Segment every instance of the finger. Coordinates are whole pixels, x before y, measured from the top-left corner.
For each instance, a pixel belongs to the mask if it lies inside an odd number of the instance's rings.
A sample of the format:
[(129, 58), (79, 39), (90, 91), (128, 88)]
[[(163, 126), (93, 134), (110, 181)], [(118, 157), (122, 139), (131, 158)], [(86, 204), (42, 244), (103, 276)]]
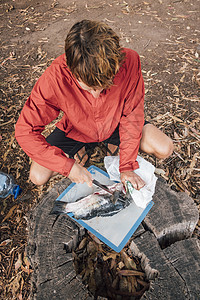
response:
[(88, 181), (86, 182), (89, 187), (92, 187), (93, 185), (92, 181)]
[(89, 187), (92, 187), (93, 183), (93, 179), (91, 173), (88, 174), (90, 175), (87, 179), (87, 181), (86, 181)]
[(124, 177), (124, 175), (121, 179), (121, 181), (125, 187), (126, 184), (126, 181), (131, 181), (127, 178)]
[(139, 190), (144, 187), (145, 184), (138, 183), (137, 186), (137, 190)]
[(93, 180), (92, 175), (86, 168), (87, 174), (87, 175), (90, 179), (92, 181)]
[(83, 179), (85, 183), (86, 182), (90, 188), (91, 186), (92, 188), (92, 176), (90, 172), (89, 171), (88, 172), (86, 168), (85, 171), (83, 175)]
[(137, 182), (136, 184), (135, 190), (136, 188), (136, 190), (140, 190), (140, 188)]
[(136, 190), (140, 190), (143, 186), (143, 182), (139, 181), (141, 180), (137, 180), (133, 179), (135, 180), (131, 180), (131, 183), (134, 189), (135, 188)]
[(145, 182), (143, 181), (138, 182), (138, 183), (137, 187), (138, 185), (138, 190), (142, 188), (143, 186), (144, 188)]
[(87, 183), (89, 185), (93, 184), (92, 183), (92, 178), (91, 180), (90, 176), (87, 175), (89, 174), (85, 173), (82, 178), (83, 178), (83, 181)]
[(138, 190), (138, 185), (136, 181), (130, 180), (132, 181), (130, 181), (133, 187), (134, 188)]

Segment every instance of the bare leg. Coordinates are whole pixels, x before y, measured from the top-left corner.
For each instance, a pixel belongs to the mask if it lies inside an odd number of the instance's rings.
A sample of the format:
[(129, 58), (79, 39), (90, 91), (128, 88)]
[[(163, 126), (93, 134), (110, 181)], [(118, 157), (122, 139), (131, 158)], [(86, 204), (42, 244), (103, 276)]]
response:
[(30, 179), (34, 184), (38, 185), (42, 185), (46, 183), (50, 178), (58, 173), (48, 169), (49, 168), (46, 168), (33, 161), (31, 165), (30, 172)]
[[(171, 139), (161, 131), (157, 128), (151, 124), (146, 124), (143, 128), (142, 134), (142, 138), (140, 144), (140, 150), (148, 154), (152, 154), (158, 158), (161, 159), (167, 158), (169, 156), (173, 153), (173, 143)], [(38, 185), (42, 185), (46, 183), (51, 177), (56, 175), (58, 173), (44, 167), (33, 161), (30, 170), (30, 179), (34, 184)]]
[(151, 124), (146, 124), (143, 128), (142, 134), (142, 138), (140, 144), (140, 149), (144, 152), (148, 154), (152, 154), (156, 157), (160, 159), (163, 159), (169, 157), (173, 152), (174, 147), (173, 146), (173, 141), (166, 135), (160, 130), (153, 125)]

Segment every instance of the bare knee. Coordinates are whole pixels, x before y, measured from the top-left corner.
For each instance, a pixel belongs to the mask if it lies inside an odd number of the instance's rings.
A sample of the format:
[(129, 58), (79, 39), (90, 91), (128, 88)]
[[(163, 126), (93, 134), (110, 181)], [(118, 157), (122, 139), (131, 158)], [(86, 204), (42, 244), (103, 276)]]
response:
[(34, 184), (39, 186), (44, 184), (49, 180), (45, 178), (41, 175), (41, 174), (33, 172), (33, 171), (31, 172), (30, 170), (30, 174), (29, 177), (33, 184), (34, 182)]
[(56, 174), (56, 172), (54, 172), (46, 168), (41, 166), (35, 162), (33, 162), (30, 169), (30, 173), (29, 177), (30, 179), (34, 184), (39, 186), (45, 184), (52, 176)]
[(149, 154), (153, 154), (155, 156), (160, 159), (164, 159), (168, 157), (172, 154), (174, 149), (173, 142), (169, 137), (157, 128), (150, 124), (148, 124), (143, 127), (142, 137), (140, 145), (140, 149), (144, 152), (145, 152)]
[(165, 143), (161, 143), (163, 144), (159, 145), (159, 148), (158, 149), (154, 149), (154, 153), (153, 153), (157, 158), (162, 159), (169, 158), (167, 157), (171, 156), (174, 150), (174, 147), (173, 142), (171, 138), (167, 137), (165, 140)]

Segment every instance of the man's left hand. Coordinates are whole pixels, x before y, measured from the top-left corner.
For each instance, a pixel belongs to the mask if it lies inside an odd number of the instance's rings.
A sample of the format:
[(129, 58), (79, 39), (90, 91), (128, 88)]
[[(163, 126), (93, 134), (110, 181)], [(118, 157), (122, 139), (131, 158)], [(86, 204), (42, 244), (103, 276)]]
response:
[(126, 172), (121, 172), (120, 177), (121, 178), (121, 182), (125, 185), (126, 180), (127, 181), (131, 182), (131, 183), (135, 189), (140, 190), (145, 184), (145, 183), (140, 176), (139, 176), (135, 173), (133, 172), (135, 171), (124, 171)]

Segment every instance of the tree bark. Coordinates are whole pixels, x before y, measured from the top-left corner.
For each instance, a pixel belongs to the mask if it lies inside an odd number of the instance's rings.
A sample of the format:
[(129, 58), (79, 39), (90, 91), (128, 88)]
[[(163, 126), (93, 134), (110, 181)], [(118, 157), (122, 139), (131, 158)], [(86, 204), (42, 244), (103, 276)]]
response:
[[(164, 181), (158, 178), (154, 199), (155, 204), (146, 217), (134, 235), (129, 251), (135, 255), (141, 258), (141, 264), (151, 282), (150, 290), (145, 293), (142, 299), (174, 299), (178, 300), (191, 299), (198, 299), (194, 297), (199, 294), (199, 287), (197, 286), (199, 266), (199, 245), (196, 239), (181, 240), (190, 237), (199, 219), (198, 210), (192, 198), (188, 197), (185, 193), (176, 193), (172, 191)], [(29, 237), (27, 250), (34, 271), (32, 277), (32, 299), (39, 300), (61, 300), (82, 299), (89, 300), (94, 298), (87, 290), (86, 286), (82, 284), (81, 280), (76, 276), (71, 251), (81, 239), (85, 231), (80, 225), (76, 224), (66, 215), (50, 215), (55, 200), (64, 189), (69, 185), (70, 181), (65, 179), (55, 185), (42, 199), (38, 206), (33, 209), (30, 214), (28, 220)]]
[(67, 215), (62, 215), (58, 216), (50, 214), (54, 201), (58, 196), (67, 186), (70, 182), (64, 179), (53, 187), (50, 192), (45, 195), (39, 205), (29, 214), (29, 235), (28, 252), (34, 271), (32, 278), (32, 299), (44, 300), (54, 299), (58, 300), (87, 299), (85, 300), (93, 299), (89, 294), (85, 286), (76, 276), (76, 275), (73, 263), (73, 258), (71, 253), (67, 253), (66, 249), (70, 249), (75, 247), (84, 232), (84, 229), (71, 221)]

